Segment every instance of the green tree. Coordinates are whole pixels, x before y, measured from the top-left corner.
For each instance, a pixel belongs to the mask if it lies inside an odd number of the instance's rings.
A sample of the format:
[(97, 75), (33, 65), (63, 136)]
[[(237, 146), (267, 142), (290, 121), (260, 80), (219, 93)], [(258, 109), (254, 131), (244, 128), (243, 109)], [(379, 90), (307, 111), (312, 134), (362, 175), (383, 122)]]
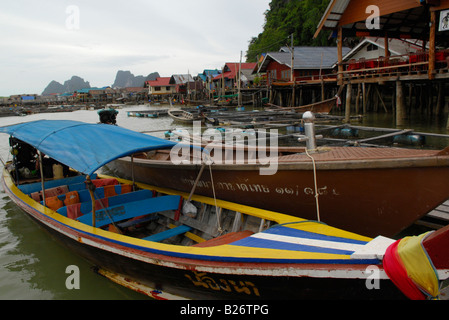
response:
[(265, 13), (265, 22), (263, 32), (250, 40), (246, 57), (248, 62), (254, 62), (262, 54), (269, 51), (277, 51), (281, 46), (291, 45), (291, 35), (293, 35), (293, 45), (298, 46), (320, 46), (335, 45), (335, 39), (329, 39), (329, 32), (321, 32), (315, 40), (313, 37), (319, 22), (327, 7), (329, 0), (271, 0), (270, 7)]

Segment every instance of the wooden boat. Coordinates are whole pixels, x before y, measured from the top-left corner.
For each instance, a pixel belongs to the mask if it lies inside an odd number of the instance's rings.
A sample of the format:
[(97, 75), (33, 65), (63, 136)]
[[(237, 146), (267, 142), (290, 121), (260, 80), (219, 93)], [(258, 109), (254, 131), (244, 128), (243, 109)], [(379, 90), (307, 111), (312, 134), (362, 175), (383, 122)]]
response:
[[(64, 177), (47, 177), (38, 181), (16, 175), (15, 165), (25, 165), (16, 161), (5, 166), (2, 181), (4, 190), (15, 203), (60, 241), (95, 265), (99, 273), (118, 283), (157, 299), (239, 299), (358, 298), (404, 298), (423, 299), (427, 297), (416, 288), (405, 288), (402, 282), (406, 281), (400, 273), (403, 263), (398, 258), (403, 242), (410, 243), (409, 238), (396, 241), (382, 237), (370, 238), (341, 230), (322, 223), (224, 201), (142, 184), (94, 173), (104, 164), (120, 156), (140, 150), (170, 148), (174, 143), (110, 125), (81, 123), (73, 121), (55, 121), (42, 120), (0, 128), (0, 132), (9, 133), (14, 143), (27, 143), (59, 162), (72, 168)], [(432, 282), (424, 291), (433, 297), (439, 296), (439, 282), (449, 278), (448, 228), (421, 236), (423, 246), (415, 246), (413, 250), (421, 254), (414, 264), (431, 263), (434, 268), (423, 268), (418, 274), (430, 275)], [(40, 161), (41, 177), (45, 177), (44, 162)], [(374, 280), (376, 289), (366, 284)], [(383, 261), (388, 261), (388, 268), (384, 268)]]
[[(449, 148), (442, 150), (427, 150), (392, 148), (358, 147), (333, 147), (318, 149), (319, 153), (307, 154), (304, 147), (278, 147), (278, 154), (261, 153), (267, 156), (263, 162), (257, 158), (257, 149), (240, 151), (244, 160), (236, 161), (237, 148), (227, 146), (211, 166), (212, 178), (209, 170), (205, 170), (196, 184), (196, 190), (198, 194), (211, 197), (213, 193), (211, 186), (213, 181), (217, 196), (221, 199), (310, 219), (316, 219), (319, 214), (321, 221), (343, 229), (371, 236), (379, 234), (392, 237), (408, 227), (449, 198), (447, 183), (449, 179)], [(201, 168), (201, 161), (194, 157), (194, 152), (190, 153), (191, 159), (179, 164), (173, 164), (170, 151), (159, 150), (149, 153), (133, 155), (133, 167), (134, 177), (140, 182), (187, 192), (193, 187)], [(107, 165), (118, 176), (131, 179), (131, 157), (123, 157)], [(271, 167), (277, 171), (271, 175), (262, 175), (260, 169)], [(214, 148), (210, 150), (214, 158)]]
[(296, 112), (301, 113), (309, 111), (314, 113), (323, 114), (329, 114), (332, 109), (337, 103), (339, 101), (339, 97), (336, 96), (332, 98), (307, 105), (292, 107), (285, 107), (279, 106), (272, 104), (267, 104), (269, 107), (265, 110), (278, 111), (282, 110), (287, 111), (292, 111)]
[(127, 114), (128, 117), (135, 117), (154, 118), (158, 118), (159, 116), (163, 116), (168, 115), (168, 109), (162, 109), (160, 110), (153, 110), (133, 111), (128, 111)]
[(201, 115), (196, 115), (192, 113), (185, 110), (175, 109), (171, 109), (169, 110), (168, 111), (168, 115), (174, 120), (178, 122), (187, 123), (193, 123), (193, 121), (203, 120), (202, 119)]

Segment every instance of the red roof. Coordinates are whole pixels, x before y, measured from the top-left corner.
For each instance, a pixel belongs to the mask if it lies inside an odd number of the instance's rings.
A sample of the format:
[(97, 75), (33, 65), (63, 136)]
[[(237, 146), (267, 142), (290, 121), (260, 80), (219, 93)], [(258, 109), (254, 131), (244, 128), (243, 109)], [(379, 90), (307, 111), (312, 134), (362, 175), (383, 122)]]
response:
[(146, 83), (147, 85), (152, 87), (159, 86), (171, 86), (169, 82), (170, 82), (171, 77), (160, 77), (155, 80), (151, 81), (146, 81)]
[[(222, 76), (229, 79), (234, 79), (236, 76), (238, 72), (239, 67), (239, 63), (226, 63), (226, 64), (223, 70), (223, 74), (218, 75), (212, 80), (217, 80), (222, 78)], [(241, 70), (253, 70), (257, 64), (258, 63), (241, 63)]]

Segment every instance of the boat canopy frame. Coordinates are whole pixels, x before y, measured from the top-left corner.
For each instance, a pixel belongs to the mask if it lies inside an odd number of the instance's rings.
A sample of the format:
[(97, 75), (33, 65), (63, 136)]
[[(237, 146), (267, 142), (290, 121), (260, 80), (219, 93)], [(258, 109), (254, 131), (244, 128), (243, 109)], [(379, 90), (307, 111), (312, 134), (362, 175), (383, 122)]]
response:
[(68, 120), (38, 120), (35, 121), (0, 127), (0, 132), (9, 134), (17, 139), (27, 143), (48, 156), (86, 175), (91, 175), (97, 170), (106, 164), (116, 159), (136, 153), (158, 149), (166, 149), (174, 147), (177, 142), (151, 136), (113, 125), (90, 123)]

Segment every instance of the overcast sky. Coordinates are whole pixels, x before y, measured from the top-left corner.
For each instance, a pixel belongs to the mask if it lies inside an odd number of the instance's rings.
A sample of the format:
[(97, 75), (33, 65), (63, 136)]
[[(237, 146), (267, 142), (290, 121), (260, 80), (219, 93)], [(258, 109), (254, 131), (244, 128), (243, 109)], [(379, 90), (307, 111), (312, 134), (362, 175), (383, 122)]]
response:
[(270, 0), (129, 0), (125, 1), (111, 0), (45, 0), (41, 1), (15, 0), (2, 3), (0, 11), (0, 96), (27, 93), (41, 94), (50, 81), (55, 80), (61, 83), (76, 75), (90, 82), (91, 87), (111, 86), (118, 70), (130, 70), (135, 76), (158, 72), (162, 76), (190, 72), (193, 76), (209, 68), (220, 68), (227, 62), (239, 62), (241, 50), (244, 56), (250, 39), (263, 31), (264, 13), (269, 7)]

